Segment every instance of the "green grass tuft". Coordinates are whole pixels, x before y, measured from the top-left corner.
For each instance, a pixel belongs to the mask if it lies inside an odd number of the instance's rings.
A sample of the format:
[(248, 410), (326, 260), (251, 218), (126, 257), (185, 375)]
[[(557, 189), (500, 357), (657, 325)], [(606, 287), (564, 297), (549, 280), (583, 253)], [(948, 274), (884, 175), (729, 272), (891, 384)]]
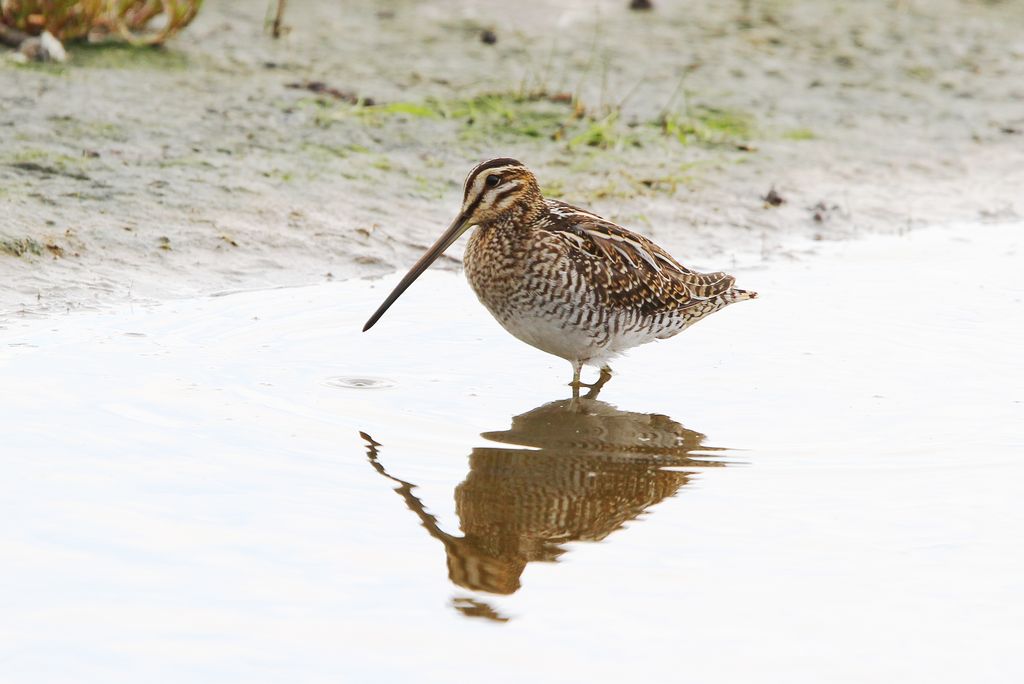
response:
[(135, 46), (125, 43), (111, 41), (95, 44), (81, 43), (73, 45), (70, 52), (70, 64), (77, 67), (100, 69), (138, 69), (161, 70), (182, 70), (190, 66), (186, 54), (158, 46)]
[(11, 238), (0, 235), (0, 251), (15, 257), (21, 257), (27, 254), (32, 254), (38, 256), (43, 255), (44, 246), (33, 238)]
[(805, 128), (796, 128), (783, 132), (782, 137), (784, 139), (797, 141), (810, 140), (818, 138), (812, 130)]
[(683, 113), (670, 113), (663, 116), (659, 123), (664, 133), (685, 145), (698, 144), (711, 146), (736, 143), (754, 137), (755, 129), (753, 118), (747, 114), (730, 110), (705, 107), (698, 107)]

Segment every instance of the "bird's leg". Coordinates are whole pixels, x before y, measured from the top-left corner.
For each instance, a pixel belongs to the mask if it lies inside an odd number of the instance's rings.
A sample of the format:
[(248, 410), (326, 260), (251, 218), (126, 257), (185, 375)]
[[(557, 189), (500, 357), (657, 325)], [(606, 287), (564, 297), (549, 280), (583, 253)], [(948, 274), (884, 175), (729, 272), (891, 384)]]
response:
[(573, 378), (570, 384), (573, 390), (573, 399), (579, 398), (579, 391), (581, 384), (580, 376), (582, 367), (582, 361), (575, 360), (571, 362), (573, 367)]
[(588, 385), (589, 391), (584, 397), (590, 399), (596, 399), (603, 386), (612, 378), (612, 371), (609, 366), (605, 365), (600, 370), (600, 375), (598, 379), (595, 383)]
[(578, 388), (581, 384), (581, 377), (582, 362), (577, 360), (571, 362), (573, 367), (573, 378), (569, 386), (577, 387)]
[(573, 389), (573, 394), (574, 398), (578, 397), (580, 388), (589, 388), (586, 398), (596, 398), (602, 387), (612, 378), (612, 372), (609, 366), (606, 365), (601, 367), (599, 379), (595, 382), (590, 384), (582, 382), (580, 378), (583, 361), (573, 361), (573, 381), (569, 384)]

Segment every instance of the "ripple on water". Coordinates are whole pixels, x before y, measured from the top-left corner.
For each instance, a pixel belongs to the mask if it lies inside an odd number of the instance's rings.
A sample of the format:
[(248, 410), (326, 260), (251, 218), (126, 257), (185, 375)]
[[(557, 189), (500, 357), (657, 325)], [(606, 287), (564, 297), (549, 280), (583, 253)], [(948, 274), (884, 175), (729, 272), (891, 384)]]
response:
[(397, 384), (392, 380), (384, 378), (361, 376), (336, 376), (326, 380), (325, 384), (331, 387), (349, 389), (380, 389), (393, 387)]

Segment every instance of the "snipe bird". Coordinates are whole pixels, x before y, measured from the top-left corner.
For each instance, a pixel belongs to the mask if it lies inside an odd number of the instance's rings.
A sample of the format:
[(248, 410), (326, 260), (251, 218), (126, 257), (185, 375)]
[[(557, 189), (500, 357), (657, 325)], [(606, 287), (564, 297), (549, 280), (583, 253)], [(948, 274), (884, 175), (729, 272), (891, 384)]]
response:
[(672, 337), (696, 322), (734, 302), (755, 298), (757, 293), (732, 287), (735, 278), (722, 272), (700, 273), (685, 267), (652, 241), (590, 212), (561, 201), (543, 198), (535, 175), (518, 160), (499, 157), (476, 165), (465, 179), (462, 209), (445, 233), (421, 257), (364, 325), (364, 332), (373, 326), (404, 291), (450, 246), (469, 229), (476, 226), (464, 254), (466, 277), (480, 301), (509, 333), (532, 346), (569, 361), (573, 367), (573, 386), (579, 389), (582, 365), (600, 366), (602, 385), (610, 376), (609, 360), (626, 350), (654, 340)]

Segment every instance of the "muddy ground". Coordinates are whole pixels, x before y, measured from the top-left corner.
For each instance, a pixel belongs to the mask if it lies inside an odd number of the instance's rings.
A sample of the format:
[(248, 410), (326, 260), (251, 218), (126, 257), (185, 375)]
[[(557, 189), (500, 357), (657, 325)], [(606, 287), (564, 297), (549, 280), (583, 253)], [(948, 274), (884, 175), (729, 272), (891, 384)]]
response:
[(535, 169), (547, 193), (582, 204), (655, 238), (676, 255), (699, 266), (726, 268), (735, 260), (790, 258), (813, 252), (816, 241), (951, 222), (1015, 220), (1024, 208), (1024, 3), (939, 0), (839, 3), (816, 1), (656, 2), (653, 12), (629, 12), (626, 0), (498, 3), (444, 1), (335, 3), (291, 0), (286, 18), (289, 33), (275, 42), (265, 32), (267, 2), (208, 1), (195, 23), (162, 50), (70, 45), (70, 64), (26, 66), (0, 61), (0, 313), (53, 311), (383, 273), (407, 266), (439, 233), (458, 209), (464, 173), (480, 159), (514, 155)]

